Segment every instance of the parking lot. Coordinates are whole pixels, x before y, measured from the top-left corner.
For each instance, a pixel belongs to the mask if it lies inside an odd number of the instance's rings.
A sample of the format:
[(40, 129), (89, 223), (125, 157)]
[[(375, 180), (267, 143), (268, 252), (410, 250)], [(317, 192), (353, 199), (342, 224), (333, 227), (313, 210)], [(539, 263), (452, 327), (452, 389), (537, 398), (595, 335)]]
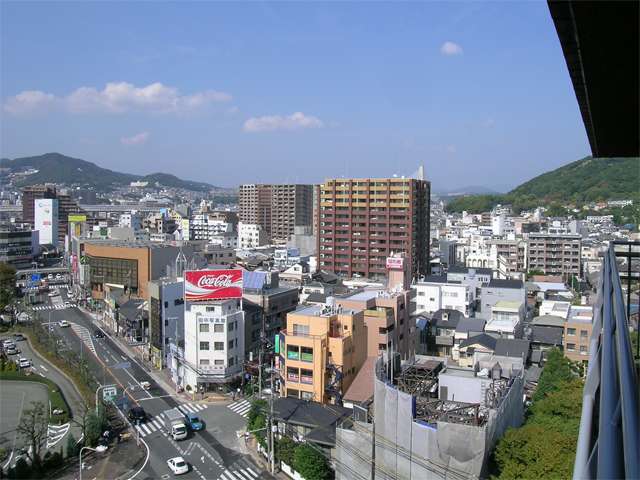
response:
[[(0, 448), (6, 449), (10, 456), (24, 445), (24, 439), (20, 438), (16, 430), (24, 410), (30, 408), (32, 402), (41, 402), (46, 405), (48, 404), (48, 397), (47, 388), (45, 385), (33, 382), (24, 382), (18, 381), (0, 380)], [(11, 462), (11, 458), (4, 463)]]

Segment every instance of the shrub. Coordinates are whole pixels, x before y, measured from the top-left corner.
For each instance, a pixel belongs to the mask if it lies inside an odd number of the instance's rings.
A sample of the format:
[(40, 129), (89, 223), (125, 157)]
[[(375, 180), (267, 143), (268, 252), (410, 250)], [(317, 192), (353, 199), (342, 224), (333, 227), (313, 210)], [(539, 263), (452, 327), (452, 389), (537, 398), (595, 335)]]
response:
[(285, 436), (276, 442), (276, 459), (285, 463), (290, 466), (293, 466), (294, 461), (295, 451), (297, 444), (290, 438)]
[(331, 472), (325, 457), (314, 448), (306, 444), (300, 444), (295, 448), (294, 457), (294, 468), (299, 473), (307, 480), (325, 480), (329, 478)]

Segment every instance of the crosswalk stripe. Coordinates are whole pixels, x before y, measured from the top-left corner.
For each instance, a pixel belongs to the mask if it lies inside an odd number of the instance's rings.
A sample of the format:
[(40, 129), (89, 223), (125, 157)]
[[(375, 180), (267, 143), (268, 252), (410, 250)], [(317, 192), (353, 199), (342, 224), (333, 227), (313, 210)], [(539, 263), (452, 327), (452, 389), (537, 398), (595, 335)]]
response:
[(251, 409), (251, 405), (245, 405), (247, 406), (242, 406), (244, 407), (235, 411), (239, 413), (244, 413), (249, 411)]
[(158, 420), (152, 420), (151, 422), (157, 429), (161, 429), (162, 427), (162, 426)]
[(250, 404), (248, 401), (244, 401), (239, 403), (229, 405), (228, 408), (235, 412), (239, 410), (241, 410), (248, 405), (250, 408)]
[(252, 480), (253, 478), (252, 476), (243, 469), (244, 470), (238, 470), (236, 471), (237, 475), (238, 473), (242, 475), (242, 476), (248, 480)]
[(184, 414), (188, 413), (189, 412), (185, 411), (187, 409), (184, 409), (182, 405), (180, 405), (176, 407), (180, 412)]
[(145, 424), (141, 424), (141, 428), (147, 433), (145, 434), (149, 434), (153, 431), (152, 430), (149, 426), (150, 425)]
[(246, 469), (253, 475), (253, 476), (257, 478), (258, 476), (258, 474), (252, 470), (248, 465)]
[(195, 403), (194, 407), (197, 411), (201, 411), (207, 408), (207, 406), (206, 405), (196, 404)]
[(225, 479), (236, 480), (237, 480), (236, 477), (229, 471), (227, 470), (223, 472), (222, 475)]
[(184, 408), (190, 413), (195, 413), (198, 411), (190, 404), (183, 404)]
[(140, 425), (135, 425), (136, 430), (138, 431), (140, 435), (144, 436), (145, 434), (145, 432), (141, 429)]

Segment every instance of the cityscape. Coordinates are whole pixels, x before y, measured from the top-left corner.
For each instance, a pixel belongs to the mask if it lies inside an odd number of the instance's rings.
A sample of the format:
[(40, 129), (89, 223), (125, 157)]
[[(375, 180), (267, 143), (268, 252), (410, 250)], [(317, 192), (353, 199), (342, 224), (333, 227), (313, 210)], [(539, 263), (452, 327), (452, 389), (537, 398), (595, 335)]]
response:
[[(639, 2), (557, 1), (528, 3), (330, 3), (14, 2), (2, 0), (1, 12), (0, 241), (0, 479), (64, 479), (341, 480), (479, 479), (616, 479), (640, 477), (640, 241)], [(24, 58), (39, 59), (50, 77), (35, 74)], [(470, 99), (495, 105), (480, 113)]]

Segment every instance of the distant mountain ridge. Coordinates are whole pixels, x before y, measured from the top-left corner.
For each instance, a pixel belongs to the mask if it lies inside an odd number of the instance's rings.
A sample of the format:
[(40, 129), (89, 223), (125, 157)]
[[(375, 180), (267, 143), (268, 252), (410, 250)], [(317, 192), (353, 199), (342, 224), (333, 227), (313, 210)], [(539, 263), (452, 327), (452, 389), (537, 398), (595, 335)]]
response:
[(512, 204), (515, 211), (519, 211), (534, 208), (540, 205), (551, 205), (582, 204), (595, 201), (626, 199), (640, 200), (640, 158), (600, 158), (586, 157), (556, 169), (539, 175), (515, 188), (506, 194), (480, 195), (469, 195), (456, 198), (447, 205), (447, 210), (453, 212), (467, 211), (473, 213), (479, 213), (490, 210), (497, 204)]
[(37, 156), (17, 158), (12, 160), (4, 158), (0, 160), (0, 168), (8, 170), (2, 174), (23, 172), (30, 168), (38, 171), (27, 176), (15, 183), (18, 187), (46, 183), (57, 183), (71, 185), (90, 185), (100, 191), (108, 191), (113, 190), (114, 186), (120, 186), (136, 181), (146, 181), (153, 185), (157, 183), (165, 187), (176, 188), (199, 192), (214, 190), (220, 188), (207, 183), (183, 180), (171, 174), (155, 173), (143, 176), (118, 172), (100, 167), (93, 163), (80, 159), (69, 157), (59, 153), (48, 153)]

